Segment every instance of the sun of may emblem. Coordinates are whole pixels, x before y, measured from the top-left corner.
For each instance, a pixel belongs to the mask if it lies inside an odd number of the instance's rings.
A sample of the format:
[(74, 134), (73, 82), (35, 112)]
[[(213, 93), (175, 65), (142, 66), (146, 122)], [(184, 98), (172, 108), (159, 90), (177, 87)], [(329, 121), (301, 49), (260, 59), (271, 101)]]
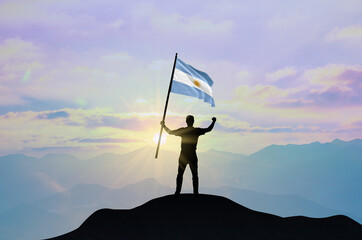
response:
[(195, 86), (200, 87), (201, 85), (199, 81), (195, 80), (193, 81), (195, 82), (193, 82)]

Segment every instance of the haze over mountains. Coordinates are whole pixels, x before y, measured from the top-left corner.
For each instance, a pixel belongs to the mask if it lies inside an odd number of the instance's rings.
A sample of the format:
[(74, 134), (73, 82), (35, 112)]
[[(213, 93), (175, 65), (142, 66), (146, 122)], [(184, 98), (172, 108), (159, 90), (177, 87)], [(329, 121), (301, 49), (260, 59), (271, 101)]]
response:
[[(22, 155), (9, 155), (0, 157), (0, 230), (0, 234), (4, 234), (11, 239), (23, 239), (12, 235), (11, 230), (20, 235), (16, 228), (22, 228), (24, 233), (28, 230), (33, 232), (34, 239), (53, 236), (55, 232), (63, 233), (76, 227), (92, 212), (102, 207), (121, 208), (130, 208), (156, 197), (173, 193), (176, 173), (178, 154), (161, 150), (160, 159), (154, 159), (154, 148), (146, 148), (122, 155), (112, 154), (104, 154), (88, 160), (81, 160), (71, 155), (57, 154), (46, 155), (42, 158), (35, 158)], [(272, 145), (250, 156), (214, 151), (199, 153), (200, 184), (203, 192), (226, 196), (250, 208), (283, 216), (302, 215), (318, 217), (339, 214), (345, 214), (360, 222), (362, 218), (362, 192), (359, 187), (362, 180), (362, 140), (356, 139), (349, 142), (338, 140), (322, 144), (317, 142), (304, 145), (288, 145), (282, 146)], [(185, 189), (190, 186), (191, 176), (187, 169), (185, 177)], [(50, 230), (53, 226), (62, 225), (51, 232), (42, 229), (48, 223)], [(39, 216), (38, 219), (49, 219), (43, 223), (35, 218), (26, 220), (26, 216)], [(18, 219), (23, 219), (20, 226)], [(141, 181), (135, 185), (127, 185)]]

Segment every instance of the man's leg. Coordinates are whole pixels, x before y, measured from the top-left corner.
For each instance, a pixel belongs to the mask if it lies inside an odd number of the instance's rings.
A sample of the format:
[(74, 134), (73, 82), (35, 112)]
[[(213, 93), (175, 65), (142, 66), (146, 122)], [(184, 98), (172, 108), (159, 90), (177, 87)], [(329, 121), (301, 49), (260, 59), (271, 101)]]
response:
[(194, 194), (199, 194), (198, 188), (199, 188), (198, 168), (198, 160), (196, 154), (196, 153), (194, 154), (190, 160), (190, 163), (189, 163), (192, 174), (193, 186), (193, 190)]
[(176, 184), (176, 190), (175, 195), (179, 195), (181, 191), (183, 179), (183, 175), (186, 167), (187, 166), (187, 162), (184, 160), (186, 160), (182, 153), (181, 153), (179, 158), (178, 175), (177, 173)]

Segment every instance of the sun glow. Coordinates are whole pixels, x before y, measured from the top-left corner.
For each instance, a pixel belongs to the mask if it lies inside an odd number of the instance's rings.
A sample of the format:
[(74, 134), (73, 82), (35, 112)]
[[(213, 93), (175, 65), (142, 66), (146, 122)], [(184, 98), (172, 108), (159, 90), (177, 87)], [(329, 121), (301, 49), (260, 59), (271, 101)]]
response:
[[(167, 139), (167, 136), (164, 132), (161, 137), (160, 145), (161, 145), (165, 143)], [(153, 140), (157, 145), (159, 138), (159, 133), (156, 133), (153, 138)]]

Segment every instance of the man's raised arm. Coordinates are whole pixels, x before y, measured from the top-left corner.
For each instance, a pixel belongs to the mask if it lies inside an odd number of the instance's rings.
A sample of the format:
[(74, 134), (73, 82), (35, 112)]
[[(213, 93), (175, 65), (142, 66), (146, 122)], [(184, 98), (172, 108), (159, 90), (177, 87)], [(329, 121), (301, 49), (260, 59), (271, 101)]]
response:
[(208, 132), (210, 132), (213, 128), (215, 124), (216, 120), (216, 119), (214, 116), (212, 119), (212, 122), (209, 127), (205, 129), (205, 133)]

